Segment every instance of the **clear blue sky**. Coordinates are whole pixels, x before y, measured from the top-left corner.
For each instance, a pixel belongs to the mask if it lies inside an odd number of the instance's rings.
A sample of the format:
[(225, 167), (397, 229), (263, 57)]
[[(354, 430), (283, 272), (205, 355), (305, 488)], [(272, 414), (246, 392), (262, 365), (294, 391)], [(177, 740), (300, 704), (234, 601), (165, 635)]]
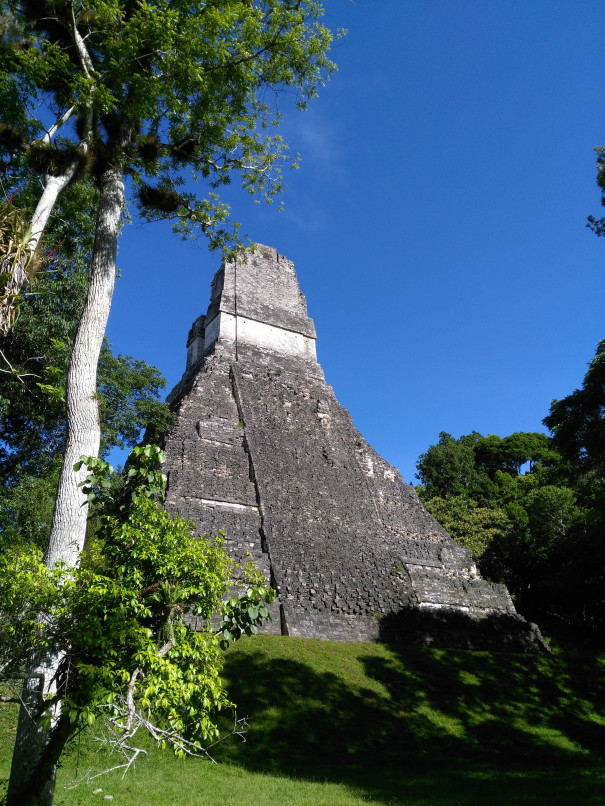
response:
[[(599, 191), (595, 183), (594, 146), (605, 145), (605, 103), (602, 92), (605, 63), (605, 6), (595, 0), (432, 0), (328, 0), (327, 25), (349, 30), (332, 52), (340, 69), (305, 113), (294, 114), (285, 103), (284, 135), (302, 158), (301, 170), (285, 174), (284, 211), (255, 206), (248, 197), (232, 193), (233, 214), (253, 240), (273, 246), (294, 261), (318, 334), (318, 356), (330, 384), (365, 438), (412, 482), (417, 458), (445, 429), (456, 436), (476, 430), (484, 434), (540, 430), (551, 401), (577, 388), (599, 340), (605, 337), (603, 306), (605, 286), (605, 242), (585, 228), (587, 214), (601, 215)], [(107, 332), (116, 350), (156, 364), (173, 387), (185, 368), (185, 338), (191, 323), (208, 306), (210, 281), (220, 262), (200, 244), (182, 243), (167, 226), (127, 225), (120, 248), (120, 278)]]

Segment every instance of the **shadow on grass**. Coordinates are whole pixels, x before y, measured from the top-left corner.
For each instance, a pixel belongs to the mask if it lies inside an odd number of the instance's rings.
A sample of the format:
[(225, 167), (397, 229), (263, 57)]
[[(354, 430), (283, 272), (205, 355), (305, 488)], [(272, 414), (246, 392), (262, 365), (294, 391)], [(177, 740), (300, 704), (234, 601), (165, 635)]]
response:
[[(289, 657), (275, 657), (269, 642), (228, 655), (226, 670), (239, 713), (248, 715), (252, 724), (247, 743), (222, 746), (217, 757), (255, 771), (308, 779), (343, 782), (363, 790), (368, 799), (382, 803), (446, 804), (563, 803), (605, 804), (605, 721), (599, 718), (605, 703), (605, 663), (598, 657), (542, 657), (462, 651), (350, 645), (348, 659), (338, 655), (338, 644), (289, 638)], [(346, 670), (355, 666), (361, 671), (353, 681)], [(298, 645), (302, 661), (295, 659)]]

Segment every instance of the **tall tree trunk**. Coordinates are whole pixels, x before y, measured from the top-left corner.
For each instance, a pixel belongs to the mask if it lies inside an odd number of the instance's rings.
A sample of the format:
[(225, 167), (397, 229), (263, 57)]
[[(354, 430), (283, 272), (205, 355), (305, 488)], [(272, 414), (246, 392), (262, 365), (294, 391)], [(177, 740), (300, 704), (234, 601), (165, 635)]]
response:
[[(68, 372), (66, 393), (67, 415), (67, 436), (49, 542), (44, 562), (50, 568), (60, 562), (69, 567), (76, 567), (84, 544), (88, 507), (78, 484), (87, 475), (85, 468), (77, 473), (72, 468), (82, 455), (98, 456), (100, 441), (100, 425), (96, 392), (97, 366), (110, 308), (114, 286), (118, 235), (124, 199), (124, 185), (120, 167), (108, 166), (101, 177), (99, 203), (89, 291), (76, 336)], [(55, 731), (59, 729), (64, 743), (67, 739), (64, 724), (57, 710), (53, 727), (48, 732), (40, 730), (35, 716), (39, 710), (40, 696), (54, 693), (56, 671), (62, 656), (57, 653), (46, 657), (31, 669), (37, 676), (29, 680), (24, 689), (9, 783), (7, 806), (22, 806), (22, 794), (33, 776), (45, 775), (49, 779), (38, 788), (37, 806), (52, 806), (56, 763), (49, 765), (44, 762), (51, 750), (56, 751)]]
[[(74, 732), (74, 728), (71, 724), (68, 716), (64, 714), (58, 717), (51, 732), (46, 732), (38, 728), (34, 746), (29, 746), (29, 754), (36, 757), (29, 776), (23, 778), (15, 785), (11, 776), (6, 806), (40, 806), (48, 804), (52, 806), (54, 795), (56, 771), (59, 759), (67, 741)], [(31, 733), (32, 718), (26, 715), (29, 724), (24, 727)], [(18, 725), (18, 733), (22, 726), (21, 713)]]
[(85, 467), (77, 473), (72, 468), (82, 455), (97, 456), (100, 444), (100, 426), (97, 396), (97, 365), (111, 305), (115, 281), (117, 243), (124, 198), (123, 176), (120, 169), (109, 165), (102, 176), (89, 290), (72, 351), (66, 386), (67, 424), (66, 444), (49, 540), (44, 563), (50, 568), (60, 561), (70, 567), (76, 566), (83, 547), (86, 528), (87, 508), (79, 484), (87, 474)]

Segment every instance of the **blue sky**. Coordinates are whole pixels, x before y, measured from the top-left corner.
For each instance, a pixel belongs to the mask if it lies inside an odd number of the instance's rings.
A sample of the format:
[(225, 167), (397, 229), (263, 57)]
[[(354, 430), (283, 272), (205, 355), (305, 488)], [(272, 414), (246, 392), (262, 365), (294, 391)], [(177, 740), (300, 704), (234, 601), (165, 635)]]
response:
[[(551, 401), (577, 388), (604, 330), (605, 244), (585, 227), (587, 214), (601, 215), (593, 148), (605, 144), (605, 106), (603, 99), (605, 12), (602, 2), (546, 0), (327, 0), (327, 25), (349, 30), (331, 52), (340, 69), (305, 113), (294, 113), (285, 100), (283, 133), (302, 160), (300, 169), (285, 174), (284, 210), (254, 205), (246, 195), (231, 193), (233, 215), (253, 240), (270, 245), (293, 260), (318, 333), (318, 356), (329, 382), (366, 439), (411, 482), (418, 455), (437, 440), (439, 432), (499, 434), (540, 430)], [(166, 226), (131, 224), (124, 229), (119, 258), (121, 272), (107, 333), (116, 350), (156, 364), (173, 387), (185, 368), (185, 338), (192, 321), (208, 307), (211, 278), (221, 261), (201, 244), (181, 242)]]

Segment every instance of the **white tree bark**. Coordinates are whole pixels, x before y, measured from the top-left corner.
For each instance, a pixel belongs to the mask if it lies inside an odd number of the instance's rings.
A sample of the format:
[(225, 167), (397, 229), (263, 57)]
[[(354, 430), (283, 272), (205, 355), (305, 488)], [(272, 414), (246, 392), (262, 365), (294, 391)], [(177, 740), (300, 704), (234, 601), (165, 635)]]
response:
[(66, 444), (49, 540), (44, 563), (51, 568), (60, 561), (70, 567), (76, 567), (83, 547), (86, 528), (87, 508), (84, 497), (78, 485), (88, 473), (84, 467), (77, 474), (72, 468), (82, 455), (97, 457), (100, 443), (100, 426), (97, 396), (97, 365), (109, 314), (115, 282), (117, 243), (124, 198), (124, 186), (121, 170), (110, 166), (105, 171), (101, 183), (90, 283), (86, 304), (80, 321), (71, 357), (66, 387), (67, 425)]
[(45, 186), (37, 205), (32, 218), (30, 239), (28, 241), (28, 247), (32, 253), (36, 250), (57, 200), (60, 193), (69, 183), (73, 178), (78, 166), (78, 162), (76, 159), (69, 167), (66, 172), (59, 176), (47, 176)]
[[(88, 507), (84, 496), (78, 485), (87, 472), (84, 468), (77, 473), (72, 468), (82, 455), (98, 456), (100, 441), (100, 425), (96, 392), (97, 366), (110, 308), (115, 281), (117, 243), (124, 200), (124, 185), (121, 169), (110, 165), (102, 175), (89, 291), (72, 352), (66, 387), (67, 423), (66, 444), (45, 564), (50, 568), (60, 562), (69, 567), (76, 567), (84, 544)], [(55, 674), (62, 657), (58, 652), (38, 661), (32, 670), (37, 676), (25, 684), (11, 769), (7, 805), (22, 806), (31, 795), (24, 793), (29, 784), (44, 768), (44, 755), (52, 741), (53, 727), (50, 732), (43, 731), (37, 726), (36, 712), (39, 708), (40, 696), (55, 693)], [(35, 795), (36, 806), (52, 806), (54, 790), (54, 774), (43, 789)], [(59, 713), (57, 709), (53, 728), (58, 725)]]

